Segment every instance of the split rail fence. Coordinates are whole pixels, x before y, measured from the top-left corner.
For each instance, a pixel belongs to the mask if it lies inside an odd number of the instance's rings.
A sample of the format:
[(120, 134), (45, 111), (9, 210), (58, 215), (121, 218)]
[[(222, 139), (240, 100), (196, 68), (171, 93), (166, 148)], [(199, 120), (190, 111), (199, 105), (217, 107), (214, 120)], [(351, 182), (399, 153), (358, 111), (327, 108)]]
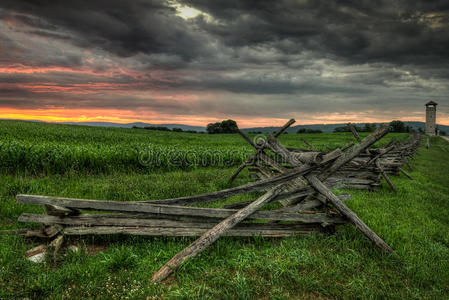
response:
[[(402, 173), (411, 178), (403, 168), (404, 164), (409, 166), (407, 159), (413, 156), (420, 142), (420, 137), (417, 133), (405, 143), (393, 142), (382, 148), (369, 148), (387, 134), (390, 128), (382, 126), (362, 140), (353, 127), (349, 125), (357, 141), (329, 152), (318, 151), (305, 141), (310, 149), (298, 149), (285, 147), (276, 138), (295, 122), (293, 118), (274, 134), (254, 142), (245, 134), (239, 130), (240, 135), (255, 148), (254, 154), (236, 170), (230, 180), (234, 180), (244, 168), (249, 167), (250, 177), (256, 180), (246, 184), (206, 194), (169, 199), (129, 202), (78, 199), (33, 195), (17, 195), (17, 202), (25, 204), (44, 205), (47, 214), (23, 213), (18, 220), (22, 222), (42, 223), (41, 228), (25, 230), (21, 233), (29, 237), (49, 238), (55, 256), (63, 242), (64, 236), (99, 234), (122, 234), (156, 236), (200, 236), (192, 244), (176, 255), (152, 276), (153, 281), (160, 282), (172, 273), (181, 263), (203, 251), (221, 236), (253, 236), (280, 237), (309, 234), (313, 232), (333, 232), (337, 225), (351, 223), (385, 252), (394, 252), (391, 248), (352, 211), (343, 202), (349, 195), (336, 195), (330, 190), (336, 187), (344, 187), (360, 189), (371, 189), (380, 188), (382, 176), (395, 191), (396, 189), (388, 177)], [(220, 208), (191, 207), (190, 204), (213, 202), (233, 196), (256, 191), (263, 192), (261, 196), (251, 201), (237, 203)], [(270, 210), (260, 210), (264, 205), (273, 202), (281, 202), (281, 208)]]

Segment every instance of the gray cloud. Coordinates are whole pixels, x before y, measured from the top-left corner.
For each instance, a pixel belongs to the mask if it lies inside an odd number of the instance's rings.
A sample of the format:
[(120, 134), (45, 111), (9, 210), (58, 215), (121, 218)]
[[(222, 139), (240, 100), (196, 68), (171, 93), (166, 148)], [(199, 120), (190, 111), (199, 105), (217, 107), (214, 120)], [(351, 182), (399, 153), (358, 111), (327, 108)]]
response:
[[(449, 6), (446, 1), (292, 1), (233, 1), (179, 0), (180, 4), (195, 8), (200, 12), (196, 17), (185, 19), (180, 16), (173, 2), (158, 1), (28, 1), (6, 1), (0, 7), (0, 67), (13, 65), (19, 68), (50, 68), (44, 72), (20, 72), (0, 73), (0, 106), (21, 108), (55, 106), (129, 109), (134, 110), (145, 109), (166, 114), (202, 114), (215, 117), (228, 116), (251, 117), (255, 116), (287, 118), (295, 114), (359, 113), (362, 119), (368, 110), (380, 119), (394, 115), (394, 109), (404, 115), (422, 110), (422, 104), (429, 98), (442, 102), (447, 101), (449, 81)], [(442, 106), (443, 117), (449, 118), (449, 112)], [(181, 100), (188, 94), (191, 100)]]

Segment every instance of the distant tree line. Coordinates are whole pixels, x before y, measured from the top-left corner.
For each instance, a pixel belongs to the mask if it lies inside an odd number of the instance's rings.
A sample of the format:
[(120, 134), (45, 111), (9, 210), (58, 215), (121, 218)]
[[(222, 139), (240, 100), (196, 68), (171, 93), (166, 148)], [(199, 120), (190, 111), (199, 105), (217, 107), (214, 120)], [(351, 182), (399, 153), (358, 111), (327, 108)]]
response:
[[(212, 123), (208, 124), (206, 129), (208, 134), (229, 133), (237, 133), (237, 124), (234, 120), (228, 119), (230, 120), (224, 120), (221, 122)], [(394, 120), (389, 123), (390, 132), (403, 133), (408, 133), (416, 131), (415, 129), (409, 126), (405, 125), (405, 123), (399, 120)], [(147, 126), (143, 127), (133, 126), (132, 129), (140, 129), (160, 131), (182, 132), (191, 133), (205, 133), (192, 130), (184, 130), (181, 128), (170, 128), (162, 126)], [(367, 123), (361, 127), (353, 124), (353, 125), (357, 132), (371, 132), (376, 131), (377, 125), (373, 123)], [(301, 128), (295, 133), (300, 134), (316, 134), (323, 133), (323, 131), (318, 129)], [(344, 126), (336, 127), (333, 132), (350, 132), (349, 125)], [(251, 131), (247, 133), (254, 134), (262, 134), (262, 131)], [(445, 131), (439, 130), (440, 135), (446, 135)], [(422, 133), (424, 132), (422, 128), (418, 128), (418, 131)], [(285, 131), (284, 134), (288, 134)]]
[[(358, 126), (354, 124), (353, 125), (357, 132), (371, 132), (375, 131), (377, 127), (376, 124), (372, 123), (367, 123), (362, 127)], [(350, 132), (349, 126), (347, 125), (343, 126), (334, 128), (334, 131), (332, 132)]]
[[(401, 133), (408, 133), (416, 131), (415, 129), (407, 125), (403, 122), (399, 120), (393, 120), (393, 121), (389, 123), (390, 131), (390, 132)], [(353, 124), (353, 125), (357, 132), (373, 132), (377, 128), (376, 124), (373, 124), (367, 123), (362, 127), (358, 126)], [(346, 126), (336, 127), (333, 132), (350, 132), (349, 125), (344, 125)], [(424, 131), (420, 128), (418, 128), (419, 133)]]
[(193, 130), (184, 130), (181, 128), (175, 128), (171, 129), (167, 127), (159, 126), (146, 126), (144, 127), (134, 126), (131, 128), (136, 129), (141, 129), (159, 131), (166, 131), (177, 132), (196, 133), (205, 133), (200, 131), (200, 132)]
[(315, 129), (301, 128), (297, 131), (297, 134), (316, 134), (323, 133), (322, 130)]
[[(407, 125), (405, 125), (405, 123), (399, 120), (395, 120), (391, 122), (390, 123), (389, 125), (391, 133), (392, 132), (407, 133), (415, 132), (416, 131), (414, 128)], [(425, 132), (420, 128), (418, 128), (418, 131), (422, 133)]]

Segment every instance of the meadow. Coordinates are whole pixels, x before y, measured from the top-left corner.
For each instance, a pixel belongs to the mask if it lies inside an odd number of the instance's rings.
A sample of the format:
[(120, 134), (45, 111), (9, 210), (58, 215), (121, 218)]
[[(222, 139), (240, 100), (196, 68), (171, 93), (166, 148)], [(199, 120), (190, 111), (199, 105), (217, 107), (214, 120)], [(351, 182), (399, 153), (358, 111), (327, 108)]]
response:
[[(412, 163), (414, 182), (402, 176), (391, 178), (399, 191), (396, 195), (386, 185), (380, 190), (371, 192), (341, 190), (337, 193), (349, 193), (353, 196), (346, 203), (397, 252), (397, 256), (384, 255), (350, 224), (339, 227), (334, 235), (315, 234), (310, 236), (278, 239), (260, 238), (221, 238), (208, 250), (186, 263), (163, 284), (152, 284), (150, 276), (175, 254), (192, 242), (192, 238), (97, 236), (70, 239), (66, 244), (79, 246), (80, 251), (63, 250), (56, 262), (49, 260), (41, 264), (31, 263), (24, 258), (25, 251), (39, 244), (38, 240), (30, 240), (14, 234), (0, 234), (0, 299), (28, 298), (33, 299), (78, 299), (82, 298), (115, 299), (336, 299), (356, 298), (361, 299), (449, 299), (449, 143), (439, 138), (431, 138), (431, 149), (420, 148)], [(33, 225), (16, 222), (22, 212), (42, 212), (39, 207), (15, 203), (15, 195), (19, 193), (51, 195), (67, 197), (128, 201), (168, 198), (213, 191), (229, 187), (228, 180), (237, 165), (253, 150), (239, 135), (215, 135), (151, 131), (119, 128), (102, 128), (0, 120), (0, 230), (23, 228)], [(288, 146), (303, 147), (301, 136), (318, 149), (332, 149), (354, 140), (349, 133), (332, 134), (286, 134), (279, 139)], [(166, 155), (164, 159), (148, 160), (148, 147), (157, 151)], [(181, 163), (188, 154), (205, 160), (205, 164)], [(407, 139), (407, 134), (390, 134), (380, 142), (387, 144), (390, 138)], [(248, 174), (245, 170), (232, 185), (239, 185), (248, 181)], [(225, 157), (223, 165), (208, 159), (217, 153)], [(252, 194), (232, 198), (227, 201), (249, 200)]]

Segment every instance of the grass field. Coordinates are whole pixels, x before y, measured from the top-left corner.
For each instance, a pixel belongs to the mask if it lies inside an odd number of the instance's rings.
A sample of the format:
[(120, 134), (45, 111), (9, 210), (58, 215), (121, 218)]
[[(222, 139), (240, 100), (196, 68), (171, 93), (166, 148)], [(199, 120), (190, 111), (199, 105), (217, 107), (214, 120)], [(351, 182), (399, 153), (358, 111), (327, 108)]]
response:
[[(186, 263), (164, 284), (150, 283), (151, 275), (176, 253), (192, 242), (192, 238), (152, 238), (117, 236), (97, 236), (80, 239), (73, 238), (68, 243), (80, 246), (81, 252), (63, 251), (56, 263), (35, 264), (24, 259), (24, 252), (40, 243), (14, 235), (0, 235), (0, 299), (31, 298), (50, 298), (152, 299), (157, 298), (192, 299), (326, 299), (341, 298), (445, 299), (449, 299), (449, 143), (439, 138), (431, 138), (431, 149), (421, 148), (412, 163), (414, 182), (402, 176), (391, 178), (399, 191), (396, 195), (386, 186), (381, 190), (374, 192), (350, 191), (352, 198), (347, 203), (365, 222), (396, 250), (398, 257), (384, 255), (351, 225), (340, 226), (335, 235), (318, 235), (281, 239), (255, 238), (221, 238), (208, 250)], [(39, 207), (15, 204), (16, 193), (23, 193), (124, 201), (156, 199), (196, 194), (229, 187), (227, 181), (240, 160), (232, 156), (252, 151), (239, 136), (161, 132), (113, 128), (96, 128), (7, 121), (0, 121), (1, 162), (0, 189), (0, 230), (32, 226), (15, 221), (22, 212), (42, 212)], [(181, 166), (171, 163), (156, 165), (141, 165), (138, 154), (150, 144), (162, 151), (173, 148), (198, 155), (218, 151), (228, 151), (229, 166), (216, 166), (212, 163), (194, 166)], [(334, 148), (352, 140), (351, 134), (331, 134), (299, 135), (288, 134), (281, 137), (281, 141), (289, 146), (303, 147), (299, 137), (304, 137), (319, 149)], [(238, 185), (247, 181), (247, 173), (243, 173), (233, 185)], [(249, 199), (256, 195), (244, 195), (227, 201)], [(398, 134), (387, 136), (403, 140), (408, 136)]]
[[(93, 127), (0, 120), (0, 169), (3, 172), (36, 175), (78, 173), (101, 174), (119, 172), (135, 172), (148, 173), (157, 170), (190, 170), (199, 167), (228, 167), (238, 165), (244, 161), (253, 151), (250, 145), (236, 134), (222, 134), (216, 135), (155, 131), (136, 129)], [(341, 134), (330, 134), (300, 135), (311, 141), (318, 149), (323, 150), (333, 149), (353, 140), (351, 134), (343, 133)], [(287, 146), (305, 147), (296, 134), (287, 134), (282, 136), (280, 140)], [(385, 144), (392, 138), (403, 139), (407, 136), (401, 134), (394, 134), (381, 141)]]

